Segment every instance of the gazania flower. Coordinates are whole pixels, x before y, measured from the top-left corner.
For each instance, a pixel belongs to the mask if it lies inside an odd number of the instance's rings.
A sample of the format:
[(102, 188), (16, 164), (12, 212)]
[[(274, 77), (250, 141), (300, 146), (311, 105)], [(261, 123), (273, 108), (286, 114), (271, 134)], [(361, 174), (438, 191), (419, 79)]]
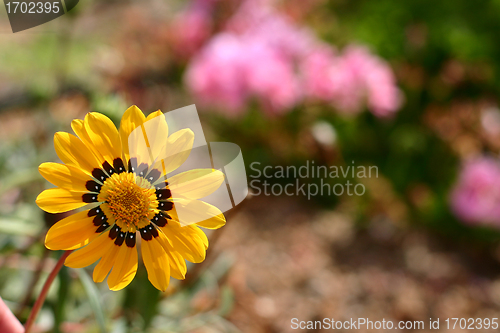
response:
[[(41, 175), (57, 187), (43, 191), (36, 200), (39, 207), (50, 213), (59, 213), (77, 209), (73, 214), (56, 223), (47, 233), (45, 243), (46, 247), (53, 250), (78, 250), (70, 254), (64, 265), (79, 269), (88, 266), (99, 260), (93, 271), (94, 282), (101, 282), (109, 275), (107, 281), (110, 290), (120, 290), (132, 281), (137, 271), (139, 247), (151, 283), (159, 290), (166, 291), (171, 276), (177, 279), (184, 279), (186, 272), (186, 260), (196, 263), (203, 261), (208, 244), (207, 236), (199, 227), (215, 229), (225, 225), (225, 218), (219, 209), (199, 200), (217, 189), (225, 179), (221, 171), (210, 169), (196, 169), (180, 173), (167, 179), (166, 175), (179, 167), (187, 159), (193, 145), (194, 135), (190, 129), (183, 129), (168, 136), (168, 126), (160, 110), (146, 117), (135, 105), (125, 111), (118, 131), (109, 118), (99, 113), (88, 113), (84, 120), (73, 120), (72, 127), (77, 136), (62, 132), (56, 133), (54, 139), (56, 152), (64, 164), (54, 163), (42, 163), (39, 168)], [(175, 205), (196, 217), (187, 225), (180, 220)]]

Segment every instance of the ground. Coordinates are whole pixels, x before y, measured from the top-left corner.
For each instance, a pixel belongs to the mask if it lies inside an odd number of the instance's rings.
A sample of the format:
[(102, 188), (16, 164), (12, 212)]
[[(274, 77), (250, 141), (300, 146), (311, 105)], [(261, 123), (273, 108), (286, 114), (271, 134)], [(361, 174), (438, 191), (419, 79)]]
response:
[[(423, 321), (427, 330), (430, 318), (441, 320), (438, 332), (461, 331), (445, 329), (445, 318), (496, 318), (500, 305), (500, 280), (494, 272), (500, 267), (494, 253), (487, 249), (477, 250), (421, 230), (398, 227), (381, 218), (370, 221), (368, 227), (360, 227), (345, 214), (333, 211), (318, 211), (302, 200), (287, 198), (254, 197), (246, 202), (240, 210), (228, 217), (228, 221), (214, 247), (212, 254), (222, 253), (233, 257), (234, 264), (228, 274), (227, 280), (234, 290), (235, 305), (228, 319), (244, 332), (293, 332), (291, 325), (292, 317), (304, 321), (330, 318), (347, 321), (351, 318), (367, 318), (373, 321)], [(358, 332), (368, 331), (359, 328)]]

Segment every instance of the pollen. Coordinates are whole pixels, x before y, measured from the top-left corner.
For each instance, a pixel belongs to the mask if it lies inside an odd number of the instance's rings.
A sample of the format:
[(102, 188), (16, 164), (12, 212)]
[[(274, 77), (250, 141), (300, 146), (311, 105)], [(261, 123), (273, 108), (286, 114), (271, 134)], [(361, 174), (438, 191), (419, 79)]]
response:
[(108, 217), (112, 219), (122, 230), (133, 232), (147, 225), (155, 213), (155, 209), (158, 204), (155, 193), (155, 189), (148, 182), (132, 173), (122, 173), (113, 175), (105, 181), (99, 196), (99, 201), (105, 201), (106, 205), (103, 205), (103, 209)]

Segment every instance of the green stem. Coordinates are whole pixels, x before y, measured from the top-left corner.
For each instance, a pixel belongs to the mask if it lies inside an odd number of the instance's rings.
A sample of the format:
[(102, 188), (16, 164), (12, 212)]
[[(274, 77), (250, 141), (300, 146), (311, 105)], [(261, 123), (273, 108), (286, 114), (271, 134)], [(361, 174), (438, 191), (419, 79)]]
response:
[(65, 251), (58, 261), (56, 265), (48, 277), (32, 309), (25, 325), (25, 333), (29, 333), (38, 313), (42, 306), (44, 302), (49, 290), (52, 283), (63, 265), (65, 260), (69, 255), (73, 251), (71, 250)]

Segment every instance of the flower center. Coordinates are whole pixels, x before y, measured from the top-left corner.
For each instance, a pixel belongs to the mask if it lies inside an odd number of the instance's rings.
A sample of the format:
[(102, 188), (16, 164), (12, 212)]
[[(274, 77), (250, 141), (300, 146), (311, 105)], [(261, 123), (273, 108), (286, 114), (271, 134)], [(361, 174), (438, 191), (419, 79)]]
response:
[(139, 228), (146, 226), (154, 215), (154, 210), (158, 205), (154, 189), (148, 181), (131, 173), (114, 174), (104, 182), (103, 187), (101, 191), (99, 200), (106, 202), (103, 209), (114, 222), (125, 231), (135, 232)]

